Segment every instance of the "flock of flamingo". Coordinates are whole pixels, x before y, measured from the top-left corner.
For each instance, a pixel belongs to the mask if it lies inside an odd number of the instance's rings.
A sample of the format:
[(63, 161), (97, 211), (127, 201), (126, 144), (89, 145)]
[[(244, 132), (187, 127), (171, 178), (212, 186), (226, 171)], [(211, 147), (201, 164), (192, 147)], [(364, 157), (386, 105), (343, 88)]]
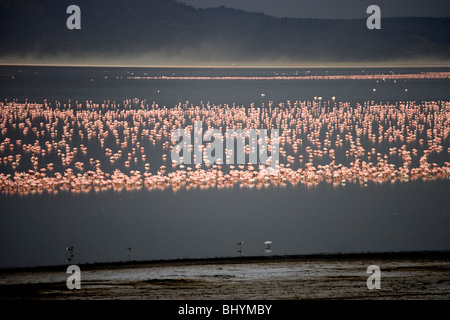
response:
[[(370, 183), (393, 183), (400, 181), (450, 179), (450, 142), (450, 101), (407, 101), (391, 103), (376, 103), (372, 101), (357, 103), (330, 101), (289, 101), (277, 104), (271, 101), (257, 105), (219, 105), (203, 102), (197, 105), (187, 102), (168, 107), (137, 99), (120, 102), (108, 101), (98, 104), (91, 101), (62, 103), (58, 102), (33, 103), (13, 101), (0, 103), (0, 186), (2, 194), (21, 194), (68, 191), (76, 193), (110, 190), (135, 190), (144, 188), (148, 190), (249, 187), (260, 188), (301, 184), (308, 186), (329, 183), (339, 187), (353, 182), (364, 186)], [(171, 163), (171, 152), (176, 144), (170, 141), (173, 129), (189, 127), (199, 119), (206, 128), (215, 128), (225, 133), (226, 129), (279, 129), (279, 166), (276, 170), (264, 164), (240, 164), (232, 165), (212, 163), (190, 165)]]
[(377, 74), (365, 74), (343, 75), (283, 75), (261, 76), (146, 76), (148, 75), (140, 76), (128, 76), (127, 79), (140, 80), (379, 80), (385, 81), (388, 80), (402, 80), (409, 79), (407, 80), (422, 79), (450, 79), (450, 72), (433, 72), (411, 73), (400, 74), (392, 72), (387, 74), (383, 73)]

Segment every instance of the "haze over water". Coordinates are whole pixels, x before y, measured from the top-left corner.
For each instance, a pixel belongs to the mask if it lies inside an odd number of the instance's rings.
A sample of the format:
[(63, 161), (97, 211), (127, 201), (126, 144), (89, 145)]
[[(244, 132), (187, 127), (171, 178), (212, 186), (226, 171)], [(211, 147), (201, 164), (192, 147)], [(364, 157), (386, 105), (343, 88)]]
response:
[[(73, 263), (111, 261), (217, 257), (247, 255), (272, 255), (351, 252), (423, 250), (449, 250), (450, 205), (448, 201), (449, 179), (433, 181), (416, 181), (360, 185), (356, 183), (335, 186), (325, 183), (312, 187), (303, 185), (271, 186), (260, 189), (235, 187), (185, 190), (112, 190), (76, 194), (64, 191), (54, 194), (45, 192), (25, 195), (0, 194), (0, 267), (31, 266), (66, 263), (66, 247), (75, 246)], [(360, 102), (393, 103), (400, 101), (450, 101), (449, 79), (434, 79), (385, 81), (367, 80), (140, 80), (135, 77), (158, 76), (176, 77), (193, 76), (278, 76), (352, 74), (439, 72), (449, 72), (448, 68), (287, 69), (127, 68), (17, 67), (0, 68), (0, 101), (34, 102), (65, 103), (77, 101), (84, 104), (86, 100), (101, 104), (107, 100), (122, 104), (125, 99), (137, 99), (169, 108), (187, 101), (195, 106), (202, 103), (254, 106), (301, 101), (313, 101), (319, 97), (324, 101)], [(442, 143), (445, 151), (433, 160), (441, 164), (450, 159), (447, 150), (450, 145), (448, 139)], [(271, 253), (264, 252), (264, 240), (273, 240)], [(242, 252), (237, 251), (236, 242), (245, 241)], [(10, 169), (2, 165), (1, 172), (10, 173)], [(153, 158), (161, 159), (160, 153)]]

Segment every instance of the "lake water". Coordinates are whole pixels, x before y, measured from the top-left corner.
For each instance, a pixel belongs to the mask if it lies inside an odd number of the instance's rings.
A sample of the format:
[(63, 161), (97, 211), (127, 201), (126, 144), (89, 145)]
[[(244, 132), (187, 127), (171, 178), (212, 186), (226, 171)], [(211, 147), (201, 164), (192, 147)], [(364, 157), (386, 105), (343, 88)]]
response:
[[(214, 187), (203, 190), (125, 190), (90, 191), (85, 194), (61, 191), (57, 193), (0, 194), (0, 268), (66, 264), (66, 247), (74, 246), (73, 263), (165, 259), (350, 252), (440, 250), (450, 250), (450, 204), (448, 200), (450, 183), (448, 179), (431, 180), (361, 185), (357, 183), (334, 186), (325, 182), (311, 188), (304, 185), (268, 186), (261, 189), (235, 187), (222, 189)], [(257, 108), (271, 101), (277, 104), (289, 101), (312, 101), (319, 96), (324, 101), (336, 100), (350, 103), (416, 101), (450, 101), (450, 79), (432, 79), (387, 81), (367, 80), (216, 80), (140, 80), (133, 77), (160, 76), (190, 77), (213, 76), (275, 76), (363, 74), (437, 72), (448, 72), (450, 68), (284, 69), (108, 68), (54, 67), (29, 67), (5, 66), (0, 68), (0, 101), (34, 102), (77, 101), (84, 104), (86, 100), (101, 104), (106, 100), (118, 102), (135, 98), (169, 108), (187, 101), (195, 106), (208, 101), (214, 104), (238, 104), (247, 107), (253, 102)], [(442, 143), (444, 150), (435, 160), (440, 165), (450, 159), (447, 149), (450, 145), (448, 136)], [(265, 251), (265, 240), (272, 240), (271, 252)], [(12, 173), (12, 168), (2, 165), (0, 172)], [(241, 249), (235, 244), (245, 241)]]

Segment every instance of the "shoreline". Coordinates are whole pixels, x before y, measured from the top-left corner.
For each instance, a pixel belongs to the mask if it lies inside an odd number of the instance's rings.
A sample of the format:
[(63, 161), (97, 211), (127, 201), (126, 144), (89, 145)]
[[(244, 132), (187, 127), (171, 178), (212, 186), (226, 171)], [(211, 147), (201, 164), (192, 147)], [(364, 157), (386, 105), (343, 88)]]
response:
[[(173, 266), (180, 266), (184, 265), (188, 266), (203, 265), (226, 264), (248, 264), (270, 262), (290, 262), (294, 261), (298, 262), (307, 261), (358, 260), (366, 260), (370, 259), (383, 260), (387, 259), (394, 260), (446, 260), (450, 261), (450, 250), (421, 250), (417, 251), (399, 251), (377, 252), (326, 253), (301, 254), (291, 255), (251, 256), (233, 256), (197, 258), (181, 258), (169, 259), (147, 260), (115, 261), (97, 262), (90, 262), (76, 263), (76, 265), (85, 270), (94, 270), (110, 268), (112, 269), (127, 268), (136, 268), (146, 266), (152, 267)], [(10, 267), (0, 268), (0, 275), (4, 274), (24, 272), (44, 272), (59, 271), (63, 268), (75, 263), (68, 262), (67, 264), (36, 266)]]
[(309, 65), (305, 64), (281, 65), (136, 65), (116, 64), (118, 65), (110, 64), (69, 64), (63, 63), (59, 64), (35, 63), (4, 63), (0, 62), (0, 67), (67, 67), (99, 68), (165, 68), (204, 69), (282, 69), (315, 69), (328, 68), (332, 69), (345, 68), (446, 68), (450, 67), (450, 63), (444, 64), (441, 63), (437, 64), (374, 64), (345, 64), (341, 65), (337, 64), (319, 64)]
[[(70, 290), (67, 286), (68, 277), (65, 265), (57, 269), (34, 268), (24, 272), (20, 271), (0, 272), (0, 300), (171, 300), (175, 301), (200, 300), (368, 300), (450, 300), (450, 251), (417, 251), (415, 252), (391, 252), (336, 254), (325, 254), (260, 257), (241, 257), (124, 262), (118, 263), (84, 264), (81, 268), (80, 290)], [(372, 290), (368, 287), (369, 267), (378, 267), (382, 287)]]

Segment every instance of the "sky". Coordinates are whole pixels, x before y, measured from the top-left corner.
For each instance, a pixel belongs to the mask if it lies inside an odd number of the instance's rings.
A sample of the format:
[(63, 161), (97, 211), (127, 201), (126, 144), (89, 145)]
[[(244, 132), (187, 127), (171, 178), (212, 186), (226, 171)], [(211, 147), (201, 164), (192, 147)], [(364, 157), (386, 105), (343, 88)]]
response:
[(437, 17), (450, 17), (450, 1), (446, 0), (178, 0), (178, 2), (182, 2), (197, 8), (206, 8), (223, 6), (254, 12), (262, 12), (268, 15), (279, 17), (308, 18), (327, 18), (346, 19), (367, 18), (366, 10), (368, 6), (374, 4), (380, 7), (382, 17), (418, 16)]

